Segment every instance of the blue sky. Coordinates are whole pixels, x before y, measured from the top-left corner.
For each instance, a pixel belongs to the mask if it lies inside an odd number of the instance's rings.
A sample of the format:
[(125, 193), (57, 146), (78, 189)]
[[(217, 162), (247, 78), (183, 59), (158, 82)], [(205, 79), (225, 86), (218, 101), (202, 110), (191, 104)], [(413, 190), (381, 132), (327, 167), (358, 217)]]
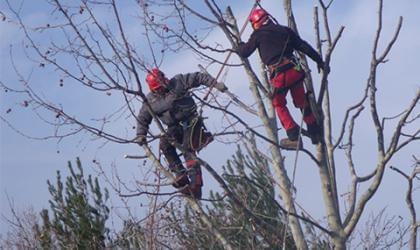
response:
[[(47, 200), (49, 197), (46, 184), (46, 179), (54, 179), (57, 169), (67, 173), (66, 162), (79, 156), (84, 164), (94, 174), (92, 159), (98, 159), (107, 171), (111, 171), (114, 164), (121, 175), (130, 183), (135, 178), (141, 179), (141, 164), (131, 160), (122, 159), (124, 154), (137, 154), (138, 147), (134, 145), (125, 145), (109, 143), (102, 146), (101, 142), (92, 140), (84, 134), (62, 140), (32, 140), (18, 134), (1, 120), (0, 141), (0, 212), (4, 215), (9, 215), (6, 194), (11, 198), (16, 206), (21, 209), (32, 206), (37, 210), (48, 206)], [(333, 115), (336, 134), (346, 109), (360, 99), (368, 74), (373, 39), (377, 21), (376, 9), (377, 1), (338, 1), (330, 8), (330, 23), (334, 35), (341, 25), (346, 26), (343, 36), (332, 59), (330, 81), (330, 97), (333, 104)], [(392, 116), (402, 111), (420, 85), (420, 80), (416, 75), (418, 68), (420, 33), (418, 26), (420, 22), (420, 2), (415, 0), (395, 1), (386, 0), (384, 6), (384, 28), (380, 50), (391, 37), (399, 15), (404, 16), (404, 24), (399, 38), (389, 57), (390, 61), (382, 66), (379, 71), (378, 84), (379, 88), (378, 97), (379, 110), (382, 116)], [(19, 47), (23, 36), (13, 23), (0, 21), (1, 47), (0, 61), (1, 65), (0, 80), (19, 87), (16, 74), (11, 67), (9, 53), (11, 47), (16, 56), (15, 63), (25, 76), (34, 68), (34, 72), (31, 78), (32, 86), (47, 98), (64, 104), (67, 110), (88, 122), (96, 123), (90, 118), (97, 118), (123, 105), (120, 95), (108, 96), (91, 92), (65, 80), (63, 88), (59, 86), (60, 75), (48, 68), (43, 72), (26, 60), (20, 52)], [(22, 107), (22, 97), (1, 91), (0, 115), (25, 133), (37, 137), (50, 135), (54, 132), (51, 127), (47, 126), (30, 110)], [(298, 201), (303, 205), (311, 208), (311, 212), (321, 220), (324, 213), (324, 207), (320, 200), (320, 188), (317, 170), (307, 166), (308, 161), (302, 153), (296, 179), (299, 184)], [(387, 207), (390, 214), (396, 214), (406, 217), (408, 213), (402, 196), (396, 195), (389, 198), (389, 193), (405, 193), (406, 184), (402, 178), (393, 172), (386, 171), (384, 182), (376, 196), (367, 207), (376, 211), (383, 207)], [(365, 112), (360, 118), (362, 122), (357, 126), (358, 132), (355, 153), (360, 173), (368, 173), (373, 169), (376, 158), (375, 147), (372, 141), (373, 128), (370, 122), (370, 116)], [(314, 45), (314, 39), (312, 11), (317, 1), (297, 1), (294, 10), (302, 38)], [(179, 73), (197, 71), (198, 58), (187, 51), (169, 56), (162, 66), (169, 76)], [(251, 103), (252, 98), (247, 85), (247, 78), (241, 70), (230, 69), (225, 79), (227, 86), (247, 103)], [(234, 144), (213, 143), (199, 155), (204, 159), (209, 159), (209, 163), (220, 167), (233, 152)], [(43, 4), (26, 1), (23, 10), (24, 21), (32, 25), (43, 24), (50, 21), (50, 15)], [(127, 138), (134, 136), (134, 118), (119, 119), (108, 125), (107, 129)], [(391, 164), (399, 167), (407, 172), (412, 164), (411, 155), (418, 153), (419, 143), (415, 143), (403, 151)], [(337, 170), (341, 193), (345, 192), (349, 185), (346, 162), (338, 157), (340, 164)], [(281, 24), (285, 22), (282, 6), (276, 1), (262, 1), (264, 7), (272, 13)], [(245, 17), (253, 2), (248, 0), (246, 4), (233, 3), (233, 12), (239, 16)], [(206, 121), (207, 126), (213, 131), (220, 129), (221, 115), (213, 112)], [(227, 44), (220, 31), (215, 31), (209, 36), (208, 41)], [(217, 185), (209, 179), (206, 183), (206, 192)], [(2, 0), (0, 10), (7, 15), (11, 14)], [(136, 39), (136, 32), (140, 29), (133, 25), (129, 33)], [(295, 156), (290, 153), (284, 153), (289, 164)], [(246, 40), (252, 30), (248, 27), (242, 38)], [(217, 72), (218, 67), (212, 66), (209, 71), (214, 74)], [(5, 223), (0, 223), (2, 227), (0, 233), (7, 229)], [(250, 123), (255, 124), (259, 122), (246, 117)], [(256, 62), (257, 53), (250, 58)], [(141, 48), (142, 41), (138, 41), (138, 47)], [(13, 112), (5, 113), (10, 107)], [(309, 141), (304, 141), (310, 149)], [(238, 23), (243, 23), (243, 17)]]

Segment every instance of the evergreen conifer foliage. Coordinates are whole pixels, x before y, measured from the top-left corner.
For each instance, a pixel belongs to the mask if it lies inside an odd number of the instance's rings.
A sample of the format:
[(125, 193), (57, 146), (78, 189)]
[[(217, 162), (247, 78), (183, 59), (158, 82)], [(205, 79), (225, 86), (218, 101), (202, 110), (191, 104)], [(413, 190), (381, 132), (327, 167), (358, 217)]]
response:
[(43, 225), (38, 227), (38, 232), (41, 246), (48, 249), (57, 247), (62, 248), (89, 249), (100, 249), (105, 247), (108, 238), (109, 230), (105, 225), (109, 215), (109, 209), (106, 204), (109, 197), (107, 189), (101, 189), (98, 179), (91, 176), (85, 177), (80, 159), (76, 159), (76, 170), (69, 161), (68, 166), (70, 174), (63, 183), (60, 171), (57, 171), (57, 176), (55, 185), (48, 180), (47, 182), (49, 191), (51, 195), (51, 199), (49, 201), (52, 215), (51, 219), (48, 210), (43, 210), (41, 214)]
[[(289, 230), (284, 223), (286, 216), (281, 210), (275, 198), (275, 185), (270, 177), (269, 163), (262, 155), (251, 148), (247, 147), (244, 151), (239, 145), (236, 152), (223, 168), (223, 177), (228, 187), (252, 213), (261, 219), (267, 226), (263, 226), (257, 223), (243, 212), (230, 198), (222, 193), (210, 191), (210, 199), (211, 205), (206, 206), (209, 214), (225, 237), (229, 240), (232, 245), (238, 249), (281, 249), (283, 246), (283, 238), (278, 237), (279, 233), (287, 230), (286, 239), (286, 243), (287, 249), (296, 249), (290, 234)], [(217, 240), (208, 232), (206, 227), (200, 223), (199, 217), (190, 209), (187, 206), (182, 213), (172, 209), (172, 214), (171, 219), (174, 224), (173, 232), (180, 245), (189, 249), (204, 248), (219, 249), (223, 249)]]
[(123, 225), (123, 229), (118, 233), (117, 237), (114, 241), (114, 246), (118, 246), (119, 248), (126, 249), (149, 249), (145, 231), (140, 224), (135, 222), (135, 221), (130, 220), (126, 220)]

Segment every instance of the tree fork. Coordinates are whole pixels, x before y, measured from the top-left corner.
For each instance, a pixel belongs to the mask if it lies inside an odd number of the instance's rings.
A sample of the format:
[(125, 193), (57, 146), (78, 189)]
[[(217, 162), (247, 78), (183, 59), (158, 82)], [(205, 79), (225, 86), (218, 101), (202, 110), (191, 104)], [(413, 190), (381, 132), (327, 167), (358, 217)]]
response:
[[(291, 213), (297, 214), (297, 212), (294, 204), (293, 195), (291, 191), (291, 183), (286, 171), (281, 153), (278, 148), (271, 144), (270, 149), (273, 159), (273, 166), (276, 177), (279, 181), (280, 190), (280, 194), (285, 204), (285, 208)], [(256, 84), (251, 84), (259, 82), (258, 78), (253, 71), (247, 59), (241, 59), (244, 64), (245, 69), (250, 80), (250, 87), (258, 105), (258, 112), (266, 130), (268, 137), (274, 141), (278, 142), (277, 133), (277, 129), (272, 127), (272, 123), (268, 117), (260, 94)], [(290, 228), (292, 232), (292, 235), (298, 249), (308, 249), (307, 243), (306, 243), (302, 228), (298, 219), (292, 216), (290, 219)], [(236, 20), (231, 12), (227, 11), (228, 17), (231, 21), (234, 33), (240, 38)], [(234, 44), (233, 40), (230, 41)]]

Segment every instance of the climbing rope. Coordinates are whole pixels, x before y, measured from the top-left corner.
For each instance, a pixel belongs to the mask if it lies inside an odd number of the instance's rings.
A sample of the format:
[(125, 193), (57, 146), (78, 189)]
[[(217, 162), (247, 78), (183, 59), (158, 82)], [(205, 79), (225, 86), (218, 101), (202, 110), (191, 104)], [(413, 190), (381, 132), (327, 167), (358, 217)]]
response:
[[(292, 176), (291, 189), (292, 190), (294, 189), (294, 185), (297, 167), (299, 153), (301, 145), (302, 135), (302, 129), (304, 118), (304, 112), (302, 112), (302, 117), (300, 123), (299, 133), (298, 136), (298, 142), (297, 146), (294, 160), (294, 164)], [(283, 243), (283, 248), (281, 249), (285, 250), (287, 248), (286, 247), (287, 227), (289, 219), (290, 214), (290, 210), (288, 207), (286, 217), (286, 222), (284, 226)], [(293, 191), (292, 192), (292, 202), (295, 203), (295, 195)], [(304, 106), (305, 108), (306, 102), (306, 98), (305, 98), (303, 107)]]
[[(239, 37), (241, 36), (245, 29), (249, 21), (249, 18), (254, 9), (259, 5), (259, 1), (261, 0), (256, 0), (253, 6), (246, 19), (246, 20), (241, 29), (239, 32)], [(221, 67), (217, 75), (216, 76), (216, 83), (217, 81), (217, 80), (220, 76), (229, 59), (233, 52), (231, 49), (228, 54)], [(210, 86), (208, 91), (204, 97), (204, 98), (202, 99), (207, 100), (208, 96), (213, 88), (215, 86), (213, 85), (211, 86)]]

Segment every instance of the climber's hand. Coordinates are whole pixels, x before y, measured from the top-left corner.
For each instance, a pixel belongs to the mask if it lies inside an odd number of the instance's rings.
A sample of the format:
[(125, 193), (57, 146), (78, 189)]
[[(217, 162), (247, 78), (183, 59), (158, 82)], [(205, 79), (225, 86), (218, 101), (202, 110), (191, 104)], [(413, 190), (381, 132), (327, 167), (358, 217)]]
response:
[(222, 92), (226, 92), (224, 91), (228, 90), (227, 86), (222, 82), (218, 82), (215, 84), (215, 88)]
[(137, 135), (135, 139), (134, 138), (134, 143), (135, 141), (138, 145), (142, 146), (146, 144), (147, 143), (145, 135)]

